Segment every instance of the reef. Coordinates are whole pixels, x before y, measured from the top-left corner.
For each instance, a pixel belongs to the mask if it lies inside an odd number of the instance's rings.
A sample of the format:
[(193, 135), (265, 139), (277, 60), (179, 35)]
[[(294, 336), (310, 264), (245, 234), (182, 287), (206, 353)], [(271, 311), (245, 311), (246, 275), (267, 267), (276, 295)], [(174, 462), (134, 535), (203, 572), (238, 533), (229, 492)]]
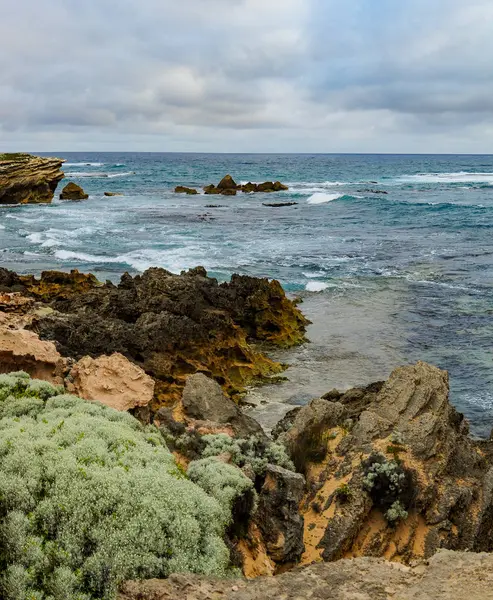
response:
[(54, 342), (58, 351), (65, 357), (78, 360), (86, 356), (94, 358), (119, 352), (140, 367), (156, 381), (154, 398), (150, 405), (151, 413), (179, 399), (187, 376), (199, 372), (212, 377), (221, 384), (228, 394), (238, 400), (247, 384), (281, 372), (283, 367), (252, 346), (252, 341), (288, 347), (305, 342), (305, 329), (308, 322), (293, 302), (288, 299), (278, 282), (236, 275), (228, 282), (221, 284), (209, 277), (203, 268), (197, 268), (177, 276), (163, 269), (153, 268), (135, 277), (125, 274), (118, 285), (110, 283), (101, 284), (92, 274), (45, 272), (40, 277), (20, 276), (4, 269), (0, 271), (0, 289), (19, 292), (49, 307), (48, 313), (36, 316), (29, 326), (45, 341)]
[(0, 204), (51, 203), (54, 193), (59, 182), (65, 176), (61, 170), (62, 164), (66, 161), (58, 158), (45, 158), (23, 153), (7, 154), (0, 154)]
[[(269, 193), (283, 191), (289, 190), (289, 187), (279, 181), (268, 181), (261, 183), (249, 183), (240, 185), (235, 182), (231, 175), (227, 174), (217, 185), (209, 184), (202, 189), (206, 195), (216, 195), (235, 196), (237, 192), (250, 193)], [(179, 185), (175, 189), (175, 193), (184, 193), (189, 195), (193, 195), (199, 193), (196, 189)]]

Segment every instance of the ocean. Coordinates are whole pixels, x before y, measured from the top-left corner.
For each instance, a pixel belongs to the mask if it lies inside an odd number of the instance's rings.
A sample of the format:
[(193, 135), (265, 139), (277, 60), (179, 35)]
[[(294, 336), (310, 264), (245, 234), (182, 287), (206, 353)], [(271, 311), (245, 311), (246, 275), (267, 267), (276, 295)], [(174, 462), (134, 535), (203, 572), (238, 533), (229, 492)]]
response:
[[(290, 381), (251, 390), (248, 399), (257, 406), (252, 412), (268, 427), (288, 409), (336, 387), (340, 389), (388, 377), (392, 368), (422, 359), (449, 371), (452, 403), (469, 418), (473, 435), (488, 437), (493, 426), (493, 156), (397, 155), (267, 155), (135, 153), (51, 153), (66, 159), (65, 178), (58, 190), (69, 180), (81, 184), (91, 197), (83, 202), (54, 201), (51, 205), (0, 206), (0, 239), (1, 265), (21, 273), (37, 273), (49, 269), (93, 271), (100, 279), (117, 281), (124, 270), (134, 274), (157, 265), (176, 272), (202, 264), (212, 276), (224, 281), (234, 272), (278, 279), (289, 293), (302, 298), (301, 308), (313, 322), (307, 333), (312, 342), (294, 350), (274, 352), (275, 357), (291, 365), (285, 374)], [(235, 197), (174, 195), (175, 185), (200, 186), (218, 182), (227, 172), (238, 182), (278, 180), (289, 185), (289, 191), (272, 194), (239, 194)], [(263, 202), (297, 202), (287, 207), (265, 207)], [(104, 197), (104, 192), (122, 192), (124, 196)]]

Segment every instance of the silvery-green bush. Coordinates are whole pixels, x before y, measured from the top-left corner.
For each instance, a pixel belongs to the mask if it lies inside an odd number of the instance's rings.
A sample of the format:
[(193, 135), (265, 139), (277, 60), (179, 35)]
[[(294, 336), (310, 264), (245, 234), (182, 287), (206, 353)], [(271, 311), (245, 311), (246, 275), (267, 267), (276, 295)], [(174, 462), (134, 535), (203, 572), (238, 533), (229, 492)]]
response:
[(263, 475), (268, 464), (274, 464), (290, 470), (294, 470), (294, 466), (289, 458), (283, 445), (274, 442), (266, 441), (254, 436), (247, 439), (232, 438), (226, 434), (209, 434), (202, 437), (206, 445), (202, 453), (203, 458), (218, 456), (222, 454), (229, 454), (233, 463), (239, 467), (250, 466), (256, 474)]
[(230, 516), (227, 501), (219, 502), (183, 476), (157, 430), (145, 429), (130, 415), (62, 393), (61, 389), (44, 382), (30, 380), (24, 372), (0, 376), (0, 596), (6, 600), (82, 600), (114, 598), (119, 584), (125, 579), (165, 577), (174, 572), (186, 571), (224, 576), (228, 568), (229, 554), (222, 538)]

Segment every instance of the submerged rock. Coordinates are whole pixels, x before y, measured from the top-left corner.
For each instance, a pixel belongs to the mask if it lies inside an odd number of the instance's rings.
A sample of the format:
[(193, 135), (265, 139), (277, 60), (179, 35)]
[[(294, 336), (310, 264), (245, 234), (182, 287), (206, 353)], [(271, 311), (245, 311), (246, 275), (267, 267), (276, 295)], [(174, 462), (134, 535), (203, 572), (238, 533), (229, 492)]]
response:
[(263, 206), (270, 207), (280, 207), (293, 206), (299, 204), (296, 202), (283, 202), (279, 203), (263, 203)]
[(65, 176), (60, 167), (65, 161), (58, 158), (44, 158), (22, 153), (15, 154), (0, 154), (0, 204), (51, 203), (54, 193), (59, 182)]
[(113, 192), (104, 192), (104, 196), (109, 197), (117, 196), (121, 196), (125, 195), (123, 193)]
[(88, 199), (89, 195), (85, 193), (83, 188), (72, 182), (69, 182), (63, 189), (60, 195), (60, 199), (65, 200), (81, 200)]
[(175, 187), (175, 193), (183, 193), (189, 195), (196, 195), (199, 193), (196, 189), (183, 186), (179, 186)]

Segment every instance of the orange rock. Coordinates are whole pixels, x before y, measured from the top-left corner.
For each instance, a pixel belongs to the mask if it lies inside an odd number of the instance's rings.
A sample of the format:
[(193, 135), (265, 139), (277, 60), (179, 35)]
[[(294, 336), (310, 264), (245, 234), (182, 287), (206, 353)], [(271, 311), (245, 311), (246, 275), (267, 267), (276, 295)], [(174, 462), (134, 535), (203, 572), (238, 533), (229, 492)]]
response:
[(93, 401), (98, 401), (116, 410), (125, 411), (138, 407), (146, 407), (153, 398), (154, 390), (154, 380), (150, 377), (139, 367), (132, 363), (122, 355), (117, 352), (108, 357), (104, 355), (94, 359), (88, 356), (83, 358), (74, 365), (67, 379), (67, 389), (85, 399)]

